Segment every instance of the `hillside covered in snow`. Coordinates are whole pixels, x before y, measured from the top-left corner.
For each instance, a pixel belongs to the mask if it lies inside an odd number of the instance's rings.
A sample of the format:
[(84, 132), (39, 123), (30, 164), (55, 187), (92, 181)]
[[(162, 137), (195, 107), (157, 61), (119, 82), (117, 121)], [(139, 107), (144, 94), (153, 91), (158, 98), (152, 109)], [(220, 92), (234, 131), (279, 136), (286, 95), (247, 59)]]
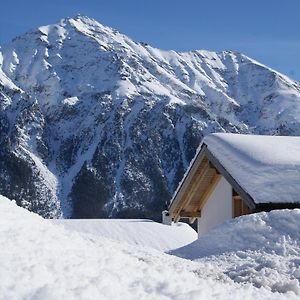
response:
[[(293, 278), (299, 278), (299, 232), (297, 226), (289, 225), (295, 221), (299, 222), (299, 211), (285, 211), (273, 213), (269, 216), (262, 214), (256, 216), (246, 216), (236, 220), (237, 232), (242, 236), (236, 235), (232, 244), (226, 243), (214, 249), (213, 244), (221, 233), (223, 240), (226, 232), (233, 239), (233, 227), (229, 224), (212, 235), (212, 240), (205, 239), (208, 253), (218, 255), (224, 252), (224, 256), (215, 261), (187, 260), (146, 247), (133, 246), (123, 241), (115, 241), (96, 234), (77, 231), (45, 219), (18, 206), (7, 198), (0, 196), (0, 282), (0, 299), (223, 299), (287, 299), (291, 300), (299, 298), (299, 282)], [(246, 272), (242, 273), (241, 269), (225, 271), (219, 267), (227, 263), (232, 268), (238, 259), (247, 261), (247, 248), (252, 251), (248, 253), (258, 265), (252, 271), (251, 264), (242, 266)], [(202, 258), (206, 255), (204, 244), (193, 244), (185, 250), (181, 249), (179, 253), (189, 255), (189, 253), (199, 254)], [(251, 275), (258, 271), (260, 287), (244, 275), (248, 272), (251, 279)], [(269, 257), (265, 258), (261, 255), (266, 248), (269, 252)], [(287, 243), (275, 244), (278, 238), (285, 239)], [(254, 244), (244, 243), (246, 235)], [(137, 230), (137, 243), (141, 236)], [(287, 255), (291, 255), (287, 265)], [(259, 223), (257, 230), (253, 227)], [(231, 251), (228, 255), (223, 251)]]
[(290, 135), (300, 135), (300, 84), (240, 53), (228, 51), (218, 53), (205, 51), (180, 52), (159, 50), (144, 43), (138, 43), (118, 32), (86, 17), (78, 16), (61, 20), (56, 24), (40, 27), (14, 39), (0, 48), (0, 193), (16, 200), (18, 204), (47, 218), (100, 218), (104, 217), (160, 219), (160, 215), (182, 177), (204, 135), (211, 132), (225, 132)]

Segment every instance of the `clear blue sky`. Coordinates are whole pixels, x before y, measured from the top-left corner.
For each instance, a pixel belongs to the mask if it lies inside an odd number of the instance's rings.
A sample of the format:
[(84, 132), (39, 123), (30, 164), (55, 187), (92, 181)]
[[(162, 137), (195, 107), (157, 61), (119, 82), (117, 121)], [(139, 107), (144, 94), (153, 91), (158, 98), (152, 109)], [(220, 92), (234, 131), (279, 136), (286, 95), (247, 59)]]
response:
[(300, 0), (208, 0), (204, 1), (198, 0), (120, 0), (116, 1), (86, 0), (51, 0), (47, 1), (35, 0), (3, 0), (1, 4), (0, 17), (0, 44), (7, 42), (15, 36), (38, 26), (54, 23), (64, 17), (73, 16), (78, 13), (94, 18), (103, 24), (117, 29), (137, 41), (143, 41), (161, 49), (187, 50), (204, 49), (217, 51), (230, 49), (239, 51), (299, 81), (300, 80)]

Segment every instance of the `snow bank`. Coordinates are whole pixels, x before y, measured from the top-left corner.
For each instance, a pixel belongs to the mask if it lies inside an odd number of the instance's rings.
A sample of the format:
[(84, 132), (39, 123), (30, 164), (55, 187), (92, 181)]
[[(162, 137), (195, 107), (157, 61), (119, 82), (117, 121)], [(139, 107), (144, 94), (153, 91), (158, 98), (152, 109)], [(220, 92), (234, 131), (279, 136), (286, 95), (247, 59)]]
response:
[(296, 295), (292, 293), (283, 294), (273, 293), (264, 288), (258, 289), (248, 284), (240, 284), (229, 281), (216, 281), (207, 271), (203, 263), (188, 261), (153, 250), (133, 246), (116, 242), (99, 236), (68, 230), (62, 226), (58, 226), (36, 215), (18, 207), (12, 202), (0, 195), (0, 299), (7, 299), (170, 299), (297, 299)]
[(299, 202), (300, 186), (300, 137), (284, 136), (273, 136), (230, 134), (224, 133), (217, 133), (206, 136), (204, 142), (208, 148), (245, 191), (249, 193), (256, 203), (266, 203), (270, 202), (277, 203), (290, 203)]
[(68, 229), (80, 232), (87, 233), (108, 238), (133, 245), (149, 247), (162, 251), (166, 251), (173, 250), (191, 243), (197, 239), (197, 233), (189, 225), (182, 223), (175, 224), (171, 226), (166, 225), (149, 220), (117, 219), (56, 219), (50, 221), (62, 225)]
[(251, 282), (258, 287), (263, 286), (279, 292), (293, 291), (300, 296), (300, 288), (299, 284), (300, 278), (300, 233), (299, 229), (300, 219), (300, 209), (293, 210), (285, 210), (266, 212), (244, 216), (231, 220), (211, 231), (190, 245), (183, 247), (172, 252), (172, 254), (185, 258), (214, 265), (221, 272), (227, 275), (236, 282)]

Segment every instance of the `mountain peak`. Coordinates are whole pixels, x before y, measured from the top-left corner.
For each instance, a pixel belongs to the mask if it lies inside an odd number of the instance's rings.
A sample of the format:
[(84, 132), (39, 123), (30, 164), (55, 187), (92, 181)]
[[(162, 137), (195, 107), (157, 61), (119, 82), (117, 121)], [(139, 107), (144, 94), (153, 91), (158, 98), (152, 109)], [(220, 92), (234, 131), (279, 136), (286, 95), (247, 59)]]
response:
[(68, 18), (69, 20), (73, 19), (74, 20), (79, 21), (88, 25), (94, 25), (101, 26), (105, 27), (100, 22), (95, 19), (85, 15), (77, 14), (74, 17)]
[(68, 17), (61, 19), (58, 23), (58, 24), (63, 26), (66, 24), (72, 24), (75, 22), (79, 22), (86, 25), (87, 26), (103, 27), (106, 27), (96, 20), (87, 16), (79, 14), (76, 14), (76, 15), (72, 17)]
[(116, 32), (117, 31), (109, 27), (103, 25), (94, 19), (87, 16), (83, 16), (83, 15), (78, 14), (72, 17), (68, 17), (61, 19), (56, 23), (48, 25), (40, 26), (38, 29), (44, 33), (46, 28), (50, 29), (51, 28), (59, 28), (59, 27), (63, 28), (68, 29), (69, 26), (74, 27), (80, 31), (84, 31), (88, 29), (92, 29), (92, 30), (100, 32), (103, 31), (112, 31)]
[[(45, 216), (90, 217), (147, 217), (159, 219), (161, 211), (173, 192), (192, 158), (203, 136), (208, 133), (221, 131), (241, 133), (300, 135), (300, 84), (286, 80), (269, 69), (241, 54), (232, 51), (214, 52), (201, 50), (188, 52), (166, 51), (136, 43), (126, 36), (86, 16), (77, 15), (63, 19), (56, 24), (41, 27), (2, 47), (0, 51), (0, 98), (0, 127), (3, 133), (0, 137), (0, 160), (3, 164), (0, 171), (0, 194), (5, 194), (17, 200), (19, 204)], [(19, 174), (26, 174), (22, 179)]]
[(66, 24), (68, 24), (76, 28), (77, 30), (85, 32), (88, 30), (95, 32), (101, 33), (102, 32), (113, 34), (119, 33), (118, 31), (108, 26), (106, 26), (102, 24), (93, 18), (91, 18), (87, 16), (79, 14), (78, 14), (73, 17), (68, 17), (60, 20), (58, 23), (61, 26), (66, 26)]

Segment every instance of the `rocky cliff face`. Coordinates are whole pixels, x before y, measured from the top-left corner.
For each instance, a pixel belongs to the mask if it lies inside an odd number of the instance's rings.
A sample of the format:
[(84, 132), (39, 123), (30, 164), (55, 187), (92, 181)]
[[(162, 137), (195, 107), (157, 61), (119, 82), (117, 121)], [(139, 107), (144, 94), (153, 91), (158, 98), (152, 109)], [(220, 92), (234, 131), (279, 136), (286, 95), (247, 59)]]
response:
[(13, 198), (21, 205), (46, 217), (96, 218), (101, 217), (143, 217), (159, 219), (161, 210), (170, 199), (204, 135), (212, 132), (221, 131), (264, 134), (300, 135), (300, 85), (284, 76), (239, 53), (198, 51), (179, 53), (172, 51), (163, 51), (142, 43), (137, 43), (113, 29), (105, 27), (90, 18), (79, 16), (62, 20), (57, 24), (42, 27), (17, 38), (0, 49), (0, 194)]

